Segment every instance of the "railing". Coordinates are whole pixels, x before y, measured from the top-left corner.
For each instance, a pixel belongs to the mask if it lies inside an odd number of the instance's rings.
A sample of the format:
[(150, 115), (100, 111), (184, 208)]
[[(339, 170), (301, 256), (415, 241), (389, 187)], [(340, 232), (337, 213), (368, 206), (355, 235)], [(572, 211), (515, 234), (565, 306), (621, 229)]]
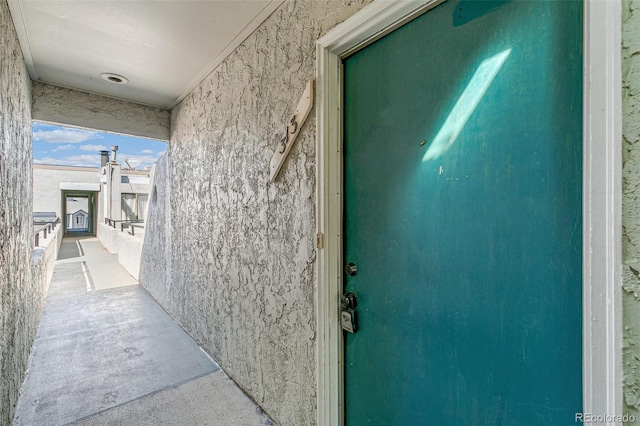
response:
[(107, 218), (105, 218), (105, 224), (106, 224), (114, 228), (116, 228), (116, 224), (121, 223), (144, 223), (143, 219), (123, 220), (115, 220)]
[(129, 234), (131, 235), (135, 235), (135, 228), (143, 229), (144, 231), (144, 225), (132, 223), (128, 224), (121, 224), (121, 231), (124, 231), (124, 228), (127, 227), (129, 228)]
[(40, 240), (40, 236), (42, 233), (43, 238), (46, 239), (48, 233), (52, 233), (56, 225), (61, 220), (57, 217), (47, 217), (46, 221), (43, 217), (38, 217), (34, 215), (34, 244), (36, 247), (39, 246)]
[(135, 231), (134, 228), (144, 229), (144, 225), (141, 224), (145, 223), (143, 219), (123, 220), (116, 220), (105, 218), (105, 223), (115, 229), (118, 223), (120, 224), (121, 232), (128, 228), (131, 235), (135, 235)]

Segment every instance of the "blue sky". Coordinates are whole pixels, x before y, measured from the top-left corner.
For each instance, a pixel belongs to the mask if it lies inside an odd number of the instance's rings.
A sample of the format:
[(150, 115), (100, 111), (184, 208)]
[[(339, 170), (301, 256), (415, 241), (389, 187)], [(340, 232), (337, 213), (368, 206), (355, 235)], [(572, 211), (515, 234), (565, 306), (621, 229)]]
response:
[(110, 150), (111, 145), (118, 145), (117, 162), (122, 163), (124, 159), (131, 159), (135, 158), (141, 160), (141, 165), (135, 168), (141, 170), (151, 166), (167, 149), (166, 142), (95, 131), (57, 126), (39, 123), (33, 123), (33, 141), (34, 163), (41, 164), (73, 166), (96, 167), (100, 166), (100, 150)]

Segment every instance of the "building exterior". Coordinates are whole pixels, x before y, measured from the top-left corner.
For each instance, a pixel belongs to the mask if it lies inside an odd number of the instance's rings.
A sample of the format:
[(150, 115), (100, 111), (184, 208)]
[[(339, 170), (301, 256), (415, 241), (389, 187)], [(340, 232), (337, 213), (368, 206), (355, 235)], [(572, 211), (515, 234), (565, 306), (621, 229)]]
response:
[(85, 231), (88, 230), (89, 217), (89, 213), (86, 211), (81, 209), (71, 213), (67, 213), (67, 218), (66, 230), (81, 230)]
[[(104, 223), (105, 218), (116, 220), (144, 220), (147, 212), (147, 203), (151, 186), (151, 170), (122, 170), (120, 164), (108, 163), (101, 168), (92, 168), (33, 164), (33, 211), (53, 211), (60, 217), (66, 217), (66, 229), (84, 229), (96, 234), (97, 224)], [(78, 200), (83, 200), (84, 213), (76, 213), (82, 208)]]
[[(98, 184), (98, 169), (94, 168), (75, 167), (33, 164), (33, 211), (55, 212), (59, 218), (64, 218), (66, 209), (64, 193), (76, 191), (81, 193), (84, 191), (94, 194), (99, 192), (100, 188)], [(73, 208), (71, 213), (81, 207), (78, 204), (77, 208)]]
[(152, 186), (151, 178), (152, 174), (152, 170), (122, 170), (121, 165), (109, 161), (100, 171), (99, 179), (102, 190), (101, 199), (102, 213), (104, 218), (108, 218), (114, 220), (144, 220), (147, 212), (147, 202)]
[[(352, 402), (343, 376), (345, 345), (351, 345), (357, 337), (344, 338), (339, 316), (353, 309), (339, 306), (344, 281), (357, 271), (343, 268), (341, 59), (370, 42), (373, 35), (401, 26), (419, 14), (411, 2), (286, 1), (170, 112), (30, 81), (5, 2), (0, 2), (0, 56), (3, 58), (3, 78), (0, 81), (0, 113), (6, 130), (1, 139), (4, 171), (0, 174), (0, 188), (9, 195), (0, 206), (0, 253), (11, 253), (11, 264), (0, 262), (0, 295), (3, 308), (1, 415), (10, 420), (41, 306), (23, 289), (31, 278), (20, 266), (30, 263), (31, 119), (50, 120), (43, 105), (83, 105), (86, 99), (105, 108), (85, 111), (87, 124), (127, 111), (124, 117), (143, 111), (147, 120), (171, 129), (168, 154), (158, 162), (149, 198), (140, 282), (225, 370), (280, 425), (340, 425)], [(577, 282), (582, 314), (569, 337), (581, 343), (578, 361), (583, 361), (577, 390), (583, 401), (557, 407), (555, 399), (523, 388), (521, 405), (497, 398), (486, 416), (496, 421), (521, 409), (535, 407), (543, 420), (558, 410), (603, 414), (613, 424), (623, 424), (623, 415), (640, 417), (640, 221), (637, 212), (640, 105), (640, 5), (634, 1), (586, 1), (576, 15), (580, 19), (557, 33), (584, 36), (584, 65), (572, 83), (583, 84), (584, 103), (574, 111), (583, 118), (583, 160), (574, 188), (584, 188), (579, 230), (583, 274)], [(278, 146), (274, 135), (288, 121), (308, 81), (316, 79), (315, 116), (312, 114), (300, 129), (300, 133), (278, 178), (269, 184), (269, 159)], [(526, 293), (517, 294), (542, 312), (521, 334), (522, 365), (540, 348), (556, 365), (562, 365), (564, 354), (537, 333), (554, 328), (545, 322), (546, 309), (562, 309), (560, 300), (545, 304), (542, 294), (526, 299)], [(101, 198), (108, 201), (95, 209), (103, 217), (123, 217), (123, 195), (138, 192), (116, 187), (124, 185), (118, 165), (107, 166), (99, 181)], [(474, 357), (453, 365), (453, 386), (460, 392), (451, 395), (451, 407), (473, 400), (475, 382), (466, 381), (487, 366), (473, 364)], [(371, 366), (363, 387), (404, 396), (403, 382), (375, 382), (375, 372), (386, 365)], [(487, 333), (481, 317), (470, 323), (478, 326), (450, 333), (449, 340)], [(139, 215), (146, 201), (125, 196), (124, 216)], [(383, 125), (402, 120), (403, 108), (391, 109), (374, 124)], [(386, 350), (418, 356), (417, 351), (392, 345), (367, 349), (372, 355)], [(454, 306), (461, 296), (454, 290), (445, 303), (414, 308), (435, 311), (442, 306)], [(496, 337), (490, 333), (470, 343), (469, 354)], [(490, 383), (497, 396), (502, 389), (520, 386), (519, 382)], [(487, 173), (510, 169), (509, 159), (487, 168)], [(516, 83), (510, 86), (522, 98), (529, 96), (528, 87)], [(387, 284), (399, 286), (389, 303), (404, 297), (401, 281)], [(391, 416), (405, 402), (396, 400), (385, 408)], [(466, 17), (448, 13), (433, 25)], [(449, 148), (455, 131), (447, 134), (440, 147)], [(399, 83), (393, 79), (379, 80), (383, 88)], [(527, 264), (520, 271), (523, 277), (537, 268)], [(411, 324), (393, 328), (401, 335), (411, 329)], [(470, 413), (466, 423), (473, 424), (482, 413)], [(390, 252), (404, 243), (385, 243)], [(492, 302), (493, 297), (478, 297), (479, 304)], [(433, 168), (434, 175), (445, 175), (445, 168)], [(573, 353), (569, 365), (575, 371), (577, 361)], [(478, 19), (492, 11), (474, 11)], [(428, 144), (416, 138), (414, 149)], [(366, 320), (361, 323), (361, 335), (366, 335)], [(429, 328), (447, 328), (435, 321)], [(360, 300), (363, 319), (366, 300)], [(585, 418), (572, 417), (565, 425)], [(37, 289), (38, 301), (46, 289)], [(561, 160), (554, 170), (565, 169)], [(470, 212), (478, 207), (469, 200)]]

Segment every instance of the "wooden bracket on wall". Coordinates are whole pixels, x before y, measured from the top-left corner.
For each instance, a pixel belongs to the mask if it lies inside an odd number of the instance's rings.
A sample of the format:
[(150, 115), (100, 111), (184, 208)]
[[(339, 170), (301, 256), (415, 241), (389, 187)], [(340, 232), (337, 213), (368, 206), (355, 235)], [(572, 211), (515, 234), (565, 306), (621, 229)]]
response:
[(313, 106), (314, 80), (310, 80), (307, 84), (303, 94), (297, 106), (295, 113), (286, 125), (286, 135), (281, 138), (270, 162), (270, 183), (274, 182), (285, 161)]

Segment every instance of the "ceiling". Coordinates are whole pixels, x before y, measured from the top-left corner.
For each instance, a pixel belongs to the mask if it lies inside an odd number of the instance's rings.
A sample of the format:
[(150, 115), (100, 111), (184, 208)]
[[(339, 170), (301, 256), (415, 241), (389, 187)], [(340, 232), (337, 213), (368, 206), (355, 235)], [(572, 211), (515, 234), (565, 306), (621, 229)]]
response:
[[(121, 0), (63, 1), (9, 0), (10, 10), (30, 76), (33, 80), (159, 107), (172, 108), (209, 74), (280, 5), (284, 0), (202, 0), (198, 1), (176, 0)], [(105, 72), (123, 76), (129, 81), (125, 84), (116, 84), (100, 76)]]

